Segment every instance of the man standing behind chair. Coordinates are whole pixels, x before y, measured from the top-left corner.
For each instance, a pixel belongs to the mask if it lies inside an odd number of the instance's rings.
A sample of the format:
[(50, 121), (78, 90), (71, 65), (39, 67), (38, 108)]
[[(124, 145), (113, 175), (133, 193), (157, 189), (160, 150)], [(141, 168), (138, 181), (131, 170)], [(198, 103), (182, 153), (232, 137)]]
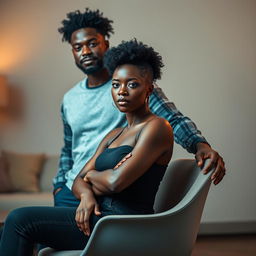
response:
[[(96, 150), (99, 143), (107, 133), (117, 127), (126, 126), (125, 116), (116, 109), (113, 104), (110, 89), (112, 85), (110, 77), (107, 71), (103, 66), (103, 57), (109, 46), (108, 40), (110, 35), (114, 33), (111, 20), (105, 18), (99, 10), (93, 11), (86, 8), (85, 12), (75, 11), (67, 14), (67, 19), (62, 21), (63, 26), (58, 30), (63, 36), (62, 40), (70, 43), (75, 61), (76, 66), (88, 76), (78, 83), (71, 89), (64, 96), (61, 108), (61, 114), (64, 126), (64, 145), (61, 152), (58, 172), (56, 176), (53, 180), (54, 186), (54, 199), (56, 206), (78, 206), (79, 202), (72, 193), (71, 189), (73, 182), (77, 175)], [(222, 179), (225, 174), (225, 165), (221, 156), (215, 151), (210, 146), (195, 125), (189, 118), (182, 115), (177, 109), (173, 103), (168, 100), (160, 88), (156, 84), (154, 90), (149, 100), (150, 104), (150, 108), (153, 113), (162, 117), (169, 121), (173, 129), (175, 141), (189, 152), (194, 153), (199, 165), (203, 166), (204, 160), (210, 158), (210, 164), (216, 167), (215, 171), (212, 177), (214, 184), (218, 184)], [(210, 165), (203, 168), (204, 172), (208, 172)]]

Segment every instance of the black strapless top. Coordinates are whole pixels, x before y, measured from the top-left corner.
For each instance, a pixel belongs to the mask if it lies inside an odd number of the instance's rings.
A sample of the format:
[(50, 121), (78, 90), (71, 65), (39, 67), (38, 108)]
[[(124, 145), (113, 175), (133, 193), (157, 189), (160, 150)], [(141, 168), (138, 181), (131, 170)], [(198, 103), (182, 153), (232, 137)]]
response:
[[(120, 200), (124, 202), (131, 203), (135, 206), (146, 209), (153, 209), (154, 200), (160, 183), (167, 167), (167, 165), (161, 165), (154, 163), (146, 172), (133, 183), (128, 187), (119, 193), (110, 196), (114, 198)], [(128, 145), (123, 145), (118, 147), (112, 148), (107, 148), (98, 156), (96, 160), (95, 165), (97, 171), (103, 171), (107, 169), (112, 169), (129, 153), (133, 150), (133, 147)]]

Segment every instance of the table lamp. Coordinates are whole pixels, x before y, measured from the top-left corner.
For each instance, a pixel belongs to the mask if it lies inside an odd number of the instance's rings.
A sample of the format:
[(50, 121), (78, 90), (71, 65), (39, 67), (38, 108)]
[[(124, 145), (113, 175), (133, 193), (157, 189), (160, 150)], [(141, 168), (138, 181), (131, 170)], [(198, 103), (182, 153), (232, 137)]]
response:
[(5, 108), (8, 106), (8, 102), (9, 98), (8, 92), (7, 79), (5, 76), (1, 75), (0, 76), (0, 109)]

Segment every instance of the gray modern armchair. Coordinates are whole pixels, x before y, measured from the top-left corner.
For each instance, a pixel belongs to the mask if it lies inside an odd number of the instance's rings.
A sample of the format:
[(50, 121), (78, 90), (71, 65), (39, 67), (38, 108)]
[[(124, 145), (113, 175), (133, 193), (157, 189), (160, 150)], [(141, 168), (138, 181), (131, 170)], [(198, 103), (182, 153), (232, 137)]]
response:
[(46, 248), (39, 252), (39, 256), (111, 256), (115, 255), (122, 256), (129, 256), (133, 255), (140, 256), (154, 256), (158, 255), (165, 256), (190, 256), (198, 233), (200, 221), (205, 202), (211, 182), (210, 180), (211, 172), (205, 175), (201, 171), (197, 165), (195, 160), (189, 159), (175, 160), (170, 164), (160, 185), (154, 204), (155, 214), (143, 215), (116, 215), (103, 217), (96, 225), (86, 246), (83, 251), (65, 251), (57, 252), (50, 248)]

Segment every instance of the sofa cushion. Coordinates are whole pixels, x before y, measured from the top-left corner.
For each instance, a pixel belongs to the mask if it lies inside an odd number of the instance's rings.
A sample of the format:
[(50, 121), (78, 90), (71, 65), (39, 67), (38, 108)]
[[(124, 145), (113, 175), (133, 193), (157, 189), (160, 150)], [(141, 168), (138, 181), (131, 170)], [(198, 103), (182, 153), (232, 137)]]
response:
[(3, 155), (7, 161), (10, 178), (12, 185), (12, 191), (35, 192), (39, 192), (39, 178), (42, 168), (45, 156), (42, 154), (25, 154), (15, 153), (6, 151), (2, 151)]
[(40, 189), (41, 191), (45, 191), (52, 192), (53, 190), (53, 185), (52, 180), (55, 176), (57, 172), (58, 166), (59, 156), (55, 155), (51, 155), (46, 157), (42, 172), (41, 171), (40, 182)]
[(8, 171), (7, 164), (5, 157), (0, 153), (0, 193), (4, 192), (8, 192), (12, 190), (12, 187)]
[(10, 211), (16, 208), (28, 206), (53, 206), (53, 197), (51, 192), (28, 193), (25, 192), (21, 192), (17, 193), (1, 193), (0, 196), (0, 211)]

